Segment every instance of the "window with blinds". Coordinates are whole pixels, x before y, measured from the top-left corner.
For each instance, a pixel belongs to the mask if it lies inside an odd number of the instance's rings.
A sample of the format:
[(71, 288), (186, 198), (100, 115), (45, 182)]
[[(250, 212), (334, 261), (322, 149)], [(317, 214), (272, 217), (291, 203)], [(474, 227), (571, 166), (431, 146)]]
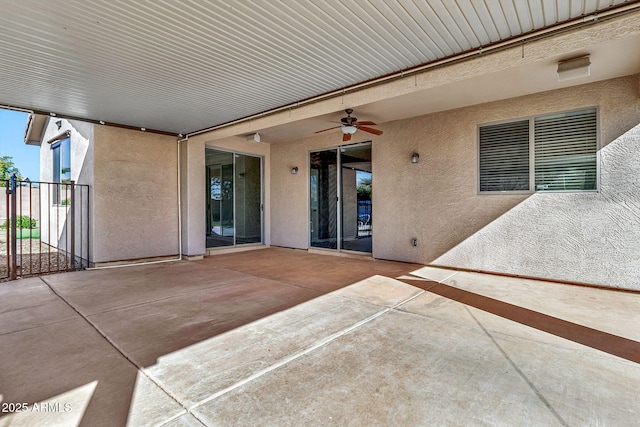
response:
[(479, 143), (480, 147), (480, 192), (501, 191), (529, 191), (530, 174), (529, 167), (529, 120), (517, 121), (480, 127)]
[(597, 170), (597, 140), (596, 109), (579, 111), (535, 118), (534, 122), (535, 134), (535, 191), (550, 191), (569, 190), (573, 191), (588, 190), (595, 190), (597, 186), (596, 174)]
[(572, 191), (590, 191), (597, 189), (597, 110), (593, 108), (583, 110), (535, 117), (497, 124), (479, 126), (479, 192)]

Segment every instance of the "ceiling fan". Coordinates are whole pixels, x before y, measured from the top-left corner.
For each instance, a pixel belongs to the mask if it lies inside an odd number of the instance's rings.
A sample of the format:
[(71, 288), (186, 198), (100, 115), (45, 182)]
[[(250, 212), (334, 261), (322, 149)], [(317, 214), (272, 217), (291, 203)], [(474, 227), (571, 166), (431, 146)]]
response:
[(355, 133), (358, 129), (363, 131), (377, 135), (380, 135), (384, 132), (367, 126), (375, 126), (376, 123), (369, 121), (358, 121), (356, 117), (352, 117), (353, 109), (346, 109), (347, 116), (342, 118), (340, 122), (341, 125), (315, 132), (318, 133), (334, 129), (340, 128), (343, 134), (343, 142), (351, 141), (351, 135)]

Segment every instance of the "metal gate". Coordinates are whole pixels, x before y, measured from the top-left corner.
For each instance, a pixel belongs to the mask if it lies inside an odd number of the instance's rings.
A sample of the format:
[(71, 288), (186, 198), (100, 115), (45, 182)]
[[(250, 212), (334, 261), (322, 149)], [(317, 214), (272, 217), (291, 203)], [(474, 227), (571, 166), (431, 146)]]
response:
[[(0, 191), (0, 281), (51, 273), (79, 270), (92, 266), (91, 260), (89, 224), (89, 186), (76, 184), (72, 181), (64, 183), (21, 181), (16, 180), (14, 175), (10, 180), (0, 180), (0, 188), (7, 191)], [(3, 194), (6, 200), (1, 200)]]

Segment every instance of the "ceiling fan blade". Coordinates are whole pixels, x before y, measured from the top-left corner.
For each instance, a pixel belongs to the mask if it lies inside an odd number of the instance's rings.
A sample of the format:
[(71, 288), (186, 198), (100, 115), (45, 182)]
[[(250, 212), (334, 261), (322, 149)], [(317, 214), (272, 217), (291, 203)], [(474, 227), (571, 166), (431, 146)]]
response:
[(383, 131), (363, 126), (359, 126), (358, 129), (363, 131), (371, 133), (376, 135), (380, 135), (383, 134)]
[(314, 132), (315, 133), (319, 133), (324, 132), (330, 130), (341, 128), (343, 126), (338, 126), (330, 128), (329, 128), (322, 130)]
[(351, 140), (351, 134), (343, 134), (342, 142), (346, 142)]
[(376, 125), (376, 123), (371, 121), (358, 121), (357, 124), (360, 125), (368, 126), (369, 125)]

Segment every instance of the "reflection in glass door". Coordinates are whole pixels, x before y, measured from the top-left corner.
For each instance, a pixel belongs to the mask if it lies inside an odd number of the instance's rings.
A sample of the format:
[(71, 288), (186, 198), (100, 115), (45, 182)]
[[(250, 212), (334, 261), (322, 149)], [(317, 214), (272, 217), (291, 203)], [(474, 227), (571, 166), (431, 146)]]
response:
[(310, 153), (310, 245), (313, 247), (372, 253), (372, 198), (371, 143), (364, 143)]
[(338, 199), (337, 186), (338, 172), (337, 149), (310, 153), (310, 185), (311, 237), (310, 241), (311, 246), (323, 248), (337, 249), (337, 236), (338, 230), (337, 217), (337, 203)]
[(206, 208), (206, 244), (207, 248), (262, 242), (262, 174), (260, 157), (228, 152), (206, 148), (205, 152), (206, 160), (207, 199)]
[(207, 208), (207, 247), (229, 246), (234, 244), (234, 223), (233, 210), (234, 198), (233, 153), (223, 152), (215, 150), (206, 149), (207, 169), (207, 181), (209, 184), (209, 190)]
[(357, 145), (341, 147), (340, 152), (341, 176), (341, 249), (345, 250), (372, 253), (372, 183), (371, 160), (371, 144), (359, 144)]
[(258, 157), (239, 154), (235, 154), (235, 228), (236, 244), (259, 243), (262, 241), (262, 214), (261, 210), (262, 202), (261, 173), (261, 159)]

